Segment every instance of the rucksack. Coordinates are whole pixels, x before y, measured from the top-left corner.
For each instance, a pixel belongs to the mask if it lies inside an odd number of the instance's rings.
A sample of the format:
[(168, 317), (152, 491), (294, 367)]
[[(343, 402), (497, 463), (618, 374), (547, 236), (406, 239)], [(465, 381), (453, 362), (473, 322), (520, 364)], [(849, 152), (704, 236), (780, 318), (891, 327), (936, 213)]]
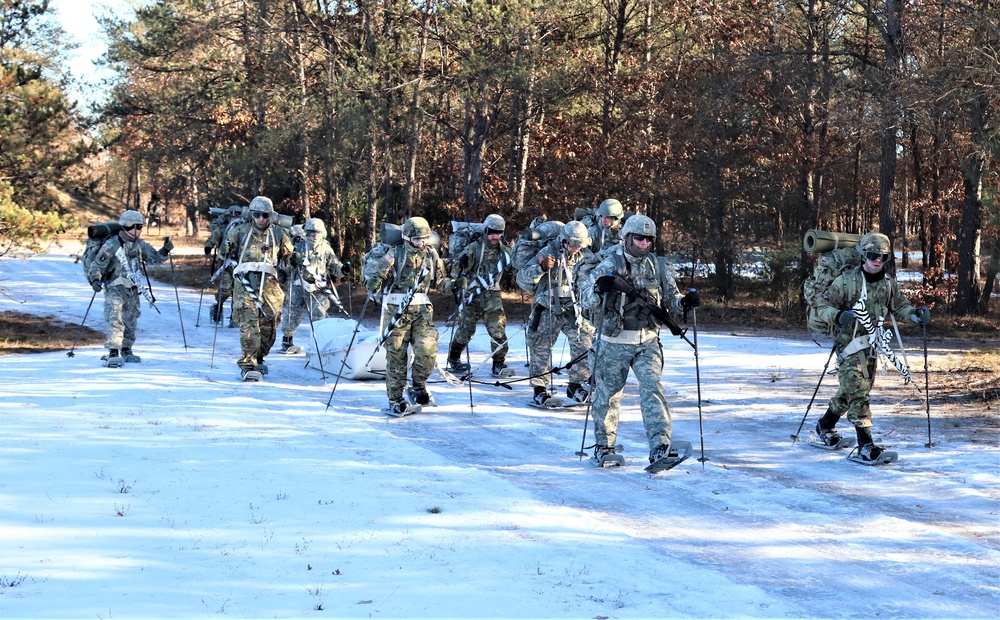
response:
[(854, 247), (844, 247), (821, 253), (812, 274), (803, 282), (803, 297), (807, 306), (807, 326), (811, 333), (831, 336), (835, 335), (837, 326), (829, 324), (818, 316), (818, 302), (838, 276), (850, 269), (863, 264), (863, 258)]
[(107, 239), (112, 236), (117, 234), (122, 230), (120, 225), (116, 220), (88, 226), (87, 231), (87, 239), (82, 257), (83, 270), (86, 276), (92, 263), (96, 258), (99, 251)]
[(548, 221), (543, 214), (535, 218), (532, 222), (519, 236), (514, 245), (512, 253), (512, 265), (518, 271), (523, 270), (528, 264), (548, 242), (557, 237), (564, 227), (564, 223), (556, 220)]
[(452, 232), (449, 238), (448, 249), (449, 257), (453, 260), (471, 243), (481, 237), (485, 229), (484, 223), (476, 223), (451, 221)]

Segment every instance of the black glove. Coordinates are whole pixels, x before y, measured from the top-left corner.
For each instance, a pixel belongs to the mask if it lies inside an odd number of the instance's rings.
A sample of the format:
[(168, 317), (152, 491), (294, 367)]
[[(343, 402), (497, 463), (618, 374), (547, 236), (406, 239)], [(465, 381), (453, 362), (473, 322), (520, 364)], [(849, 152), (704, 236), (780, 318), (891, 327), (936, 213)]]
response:
[(854, 310), (843, 310), (837, 313), (836, 319), (839, 325), (846, 327), (855, 317)]
[(169, 237), (165, 237), (163, 245), (159, 252), (163, 255), (167, 255), (174, 249), (174, 245), (171, 241)]
[(103, 284), (101, 280), (97, 280), (93, 282), (92, 281), (91, 285), (94, 292), (99, 292), (103, 289)]
[(928, 307), (924, 306), (910, 315), (910, 320), (913, 322), (924, 326), (930, 323), (931, 316), (930, 315), (930, 311)]
[(616, 290), (614, 285), (615, 279), (614, 275), (609, 274), (607, 275), (601, 276), (596, 280), (595, 289), (598, 293), (603, 294), (613, 292)]
[(207, 256), (211, 255), (213, 248), (209, 246), (205, 246), (204, 251), (205, 256)]
[(688, 310), (692, 308), (696, 308), (700, 306), (700, 297), (696, 289), (692, 288), (685, 296), (681, 298), (681, 304), (683, 309)]
[(289, 264), (293, 267), (300, 267), (302, 264), (302, 258), (297, 252), (290, 254), (288, 260)]
[(342, 273), (344, 278), (349, 278), (353, 271), (350, 263), (344, 263), (341, 268)]
[(468, 288), (468, 277), (462, 276), (454, 280), (452, 291), (457, 293), (463, 291)]

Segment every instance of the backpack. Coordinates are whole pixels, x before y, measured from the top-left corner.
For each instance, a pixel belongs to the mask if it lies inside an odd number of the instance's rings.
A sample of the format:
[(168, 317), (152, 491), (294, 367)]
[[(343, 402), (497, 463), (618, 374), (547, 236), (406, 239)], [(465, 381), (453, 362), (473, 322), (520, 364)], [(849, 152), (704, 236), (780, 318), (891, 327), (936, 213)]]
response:
[(100, 224), (90, 225), (87, 229), (87, 239), (82, 257), (83, 268), (85, 276), (88, 272), (100, 249), (108, 238), (119, 233), (121, 229), (120, 224), (116, 221), (111, 221)]
[(598, 221), (597, 210), (591, 208), (581, 207), (574, 210), (574, 220), (581, 222), (589, 229), (597, 225)]
[(469, 244), (481, 237), (485, 229), (484, 223), (476, 223), (451, 221), (452, 232), (449, 237), (448, 250), (448, 255), (452, 260), (458, 256)]
[(557, 237), (564, 227), (564, 223), (555, 220), (549, 221), (543, 215), (535, 218), (529, 226), (518, 237), (514, 245), (512, 253), (512, 265), (518, 271), (523, 270), (528, 264), (548, 242)]
[(811, 333), (832, 336), (836, 334), (837, 326), (828, 324), (818, 316), (818, 302), (835, 279), (846, 271), (863, 263), (863, 257), (852, 247), (841, 247), (820, 254), (818, 262), (811, 275), (803, 282), (803, 297), (807, 306), (807, 326)]

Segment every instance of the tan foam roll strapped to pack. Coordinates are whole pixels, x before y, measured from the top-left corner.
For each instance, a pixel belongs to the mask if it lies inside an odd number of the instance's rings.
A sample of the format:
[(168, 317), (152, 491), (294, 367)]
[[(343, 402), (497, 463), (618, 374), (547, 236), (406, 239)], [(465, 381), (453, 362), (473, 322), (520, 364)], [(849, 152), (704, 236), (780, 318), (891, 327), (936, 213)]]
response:
[(803, 247), (806, 252), (811, 253), (822, 253), (831, 251), (837, 249), (855, 247), (863, 235), (845, 233), (824, 231), (815, 229), (810, 229), (805, 234), (803, 240)]

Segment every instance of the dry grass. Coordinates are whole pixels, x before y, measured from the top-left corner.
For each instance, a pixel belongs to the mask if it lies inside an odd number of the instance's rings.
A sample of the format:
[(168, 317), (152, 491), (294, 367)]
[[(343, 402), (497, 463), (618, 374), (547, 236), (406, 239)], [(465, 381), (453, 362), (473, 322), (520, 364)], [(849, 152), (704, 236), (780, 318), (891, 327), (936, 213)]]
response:
[(78, 347), (104, 343), (104, 333), (85, 326), (81, 329), (78, 324), (68, 324), (59, 320), (52, 316), (36, 316), (17, 312), (10, 311), (0, 313), (0, 355), (49, 352), (62, 350), (69, 351), (75, 340)]

